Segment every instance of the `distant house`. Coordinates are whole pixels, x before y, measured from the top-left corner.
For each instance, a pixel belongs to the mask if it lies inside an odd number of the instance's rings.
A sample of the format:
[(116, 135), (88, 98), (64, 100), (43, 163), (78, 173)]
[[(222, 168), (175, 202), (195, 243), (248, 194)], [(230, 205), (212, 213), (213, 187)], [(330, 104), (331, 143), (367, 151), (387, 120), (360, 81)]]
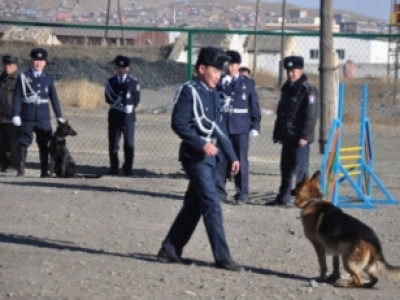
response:
[[(225, 50), (233, 50), (237, 51), (243, 55), (243, 44), (238, 34), (214, 34), (202, 33), (200, 34), (193, 34), (193, 40), (192, 59), (193, 65), (197, 58), (200, 48), (207, 46), (212, 46), (219, 47)], [(173, 48), (170, 54), (169, 59), (179, 62), (186, 63), (188, 62), (188, 54), (187, 50), (188, 46), (188, 36), (186, 33), (182, 33), (176, 40)]]
[(2, 39), (3, 40), (11, 41), (15, 41), (34, 42), (40, 45), (57, 45), (61, 44), (61, 43), (53, 32), (50, 28), (42, 27), (25, 27), (11, 26), (6, 29), (3, 34)]
[[(351, 61), (355, 68), (354, 75), (357, 77), (383, 77), (387, 75), (387, 64), (393, 64), (394, 58), (389, 55), (389, 41), (357, 38), (335, 37), (333, 41), (334, 50), (337, 55), (338, 61), (341, 66), (344, 66), (347, 62)], [(319, 74), (318, 68), (320, 61), (320, 39), (316, 36), (290, 36), (284, 39), (284, 57), (291, 55), (300, 55), (304, 57), (305, 61), (305, 69), (307, 74)], [(281, 55), (281, 36), (259, 36), (257, 39), (257, 66), (258, 70), (265, 71), (273, 75), (279, 74), (279, 70)], [(253, 61), (254, 53), (254, 36), (250, 36), (245, 43), (245, 52), (244, 56), (249, 64)]]
[[(272, 75), (278, 75), (279, 71), (279, 67), (281, 59), (281, 44), (282, 40), (281, 36), (273, 35), (263, 35), (256, 37), (253, 35), (247, 38), (244, 45), (245, 52), (243, 56), (243, 64), (248, 66), (252, 66), (254, 57), (255, 50), (257, 49), (257, 70), (261, 70), (269, 73)], [(289, 37), (284, 39), (284, 44), (283, 49), (284, 53), (284, 57), (291, 55), (301, 55), (301, 50), (299, 46), (295, 37)]]

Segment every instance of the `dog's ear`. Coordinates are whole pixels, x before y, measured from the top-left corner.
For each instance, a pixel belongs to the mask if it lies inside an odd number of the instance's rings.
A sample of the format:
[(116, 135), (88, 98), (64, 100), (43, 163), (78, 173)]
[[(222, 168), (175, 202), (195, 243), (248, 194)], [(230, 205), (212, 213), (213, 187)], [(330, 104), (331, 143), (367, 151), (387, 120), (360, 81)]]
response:
[(317, 170), (312, 176), (310, 182), (311, 180), (319, 182), (321, 173), (320, 170)]
[(298, 190), (299, 190), (305, 185), (308, 180), (308, 175), (306, 174), (305, 173), (301, 181), (297, 183), (295, 189), (292, 189), (291, 192), (291, 196), (296, 196)]

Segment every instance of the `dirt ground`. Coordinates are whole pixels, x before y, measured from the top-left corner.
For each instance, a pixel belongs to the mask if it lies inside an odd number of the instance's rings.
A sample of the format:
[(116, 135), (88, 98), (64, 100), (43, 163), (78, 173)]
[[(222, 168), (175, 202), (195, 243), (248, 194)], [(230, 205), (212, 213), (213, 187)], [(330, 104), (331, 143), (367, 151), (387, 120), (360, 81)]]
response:
[[(279, 185), (278, 166), (278, 147), (269, 144), (273, 117), (263, 117), (263, 131), (258, 140), (252, 142), (251, 204), (238, 206), (227, 203), (222, 204), (226, 234), (233, 258), (245, 267), (245, 271), (237, 273), (214, 268), (212, 254), (202, 220), (184, 251), (183, 256), (194, 261), (188, 266), (161, 263), (155, 258), (161, 243), (180, 208), (187, 183), (177, 162), (177, 143), (169, 128), (168, 117), (150, 114), (161, 105), (149, 95), (144, 102), (138, 125), (138, 145), (139, 168), (134, 178), (114, 177), (105, 176), (99, 179), (40, 179), (37, 167), (37, 153), (33, 144), (29, 151), (29, 167), (25, 178), (17, 178), (14, 173), (8, 174), (0, 173), (0, 299), (100, 299), (352, 299), (399, 299), (400, 283), (382, 277), (374, 289), (339, 289), (327, 284), (319, 284), (312, 280), (319, 273), (317, 261), (313, 248), (304, 236), (297, 209), (266, 207), (264, 203), (272, 199)], [(372, 210), (350, 209), (346, 211), (372, 226), (380, 237), (387, 261), (400, 266), (399, 206), (381, 205)], [(382, 181), (396, 199), (400, 199), (400, 183), (398, 176), (400, 157), (395, 143), (398, 139), (398, 127), (376, 126), (378, 169)], [(90, 117), (91, 127), (102, 133), (91, 135), (101, 141), (94, 141), (84, 136), (82, 117), (66, 110), (66, 115), (78, 128), (80, 141), (89, 141), (84, 146), (98, 152), (105, 148), (104, 135), (105, 129), (104, 112)], [(74, 147), (74, 139), (68, 144), (77, 151), (72, 153), (77, 162), (83, 161), (83, 146)], [(108, 163), (105, 149), (95, 170), (103, 170)], [(314, 150), (311, 160), (313, 170), (320, 165), (321, 156)], [(154, 139), (171, 142), (154, 149)], [(228, 183), (228, 193), (234, 195), (232, 183)], [(265, 164), (275, 166), (270, 169), (263, 168)], [(265, 151), (274, 151), (265, 158)], [(148, 144), (144, 137), (152, 140)], [(171, 103), (172, 95), (167, 100)]]
[[(214, 268), (210, 247), (202, 221), (198, 226), (192, 238), (184, 250), (183, 256), (194, 260), (190, 266), (160, 263), (155, 256), (173, 220), (180, 208), (187, 181), (179, 170), (172, 174), (143, 173), (131, 178), (105, 176), (99, 179), (39, 179), (39, 170), (29, 169), (25, 178), (18, 178), (13, 174), (0, 174), (0, 299), (350, 299), (398, 299), (400, 283), (382, 277), (374, 289), (341, 289), (325, 284), (319, 284), (312, 280), (318, 273), (317, 261), (311, 245), (304, 237), (297, 208), (280, 208), (268, 207), (262, 204), (271, 198), (278, 185), (278, 177), (269, 175), (252, 175), (251, 179), (254, 184), (251, 204), (238, 206), (227, 203), (222, 204), (227, 237), (233, 258), (245, 267), (245, 271), (237, 273)], [(390, 263), (400, 265), (399, 206), (381, 205), (372, 210), (348, 209), (349, 213), (370, 224), (379, 235), (387, 259)], [(395, 198), (400, 199), (400, 186), (396, 178), (385, 178), (385, 182)], [(232, 185), (228, 183), (228, 192), (233, 195)]]

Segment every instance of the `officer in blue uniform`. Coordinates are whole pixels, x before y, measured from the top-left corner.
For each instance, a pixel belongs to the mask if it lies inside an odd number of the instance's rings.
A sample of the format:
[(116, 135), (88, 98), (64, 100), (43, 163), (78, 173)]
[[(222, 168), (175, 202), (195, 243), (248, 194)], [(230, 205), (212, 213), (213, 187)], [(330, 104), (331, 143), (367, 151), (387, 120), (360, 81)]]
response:
[(110, 168), (107, 175), (117, 175), (119, 166), (118, 152), (119, 148), (119, 143), (122, 132), (123, 138), (124, 162), (122, 166), (123, 172), (125, 176), (132, 176), (132, 170), (134, 155), (134, 138), (136, 115), (135, 110), (140, 101), (140, 85), (138, 79), (128, 74), (130, 67), (130, 58), (118, 54), (114, 61), (116, 68), (116, 74), (110, 78), (106, 80), (105, 87), (105, 101), (109, 104), (108, 123), (108, 132), (109, 150)]
[(221, 76), (221, 70), (228, 64), (229, 58), (222, 49), (211, 47), (205, 47), (200, 50), (196, 64), (196, 76), (193, 80), (183, 84), (177, 92), (174, 101), (171, 126), (173, 130), (182, 140), (179, 153), (179, 158), (189, 180), (189, 186), (184, 198), (183, 206), (176, 218), (162, 244), (158, 257), (159, 261), (168, 262), (183, 263), (181, 256), (184, 247), (191, 237), (202, 215), (216, 264), (218, 268), (235, 271), (239, 271), (243, 268), (235, 262), (231, 257), (225, 235), (221, 205), (219, 201), (215, 178), (216, 174), (216, 158), (219, 151), (223, 151), (229, 160), (232, 174), (236, 174), (239, 170), (239, 164), (229, 139), (226, 134), (226, 129), (222, 127), (223, 123), (218, 123), (221, 112), (219, 96), (215, 88)]
[(27, 152), (27, 149), (32, 142), (32, 137), (33, 131), (36, 135), (36, 139), (39, 149), (40, 159), (41, 177), (48, 177), (49, 143), (52, 134), (52, 130), (49, 106), (50, 101), (58, 122), (64, 122), (62, 115), (60, 103), (57, 94), (52, 75), (44, 71), (47, 61), (48, 52), (42, 48), (33, 48), (30, 53), (32, 61), (32, 67), (24, 73), (21, 73), (14, 92), (12, 108), (13, 116), (12, 120), (14, 125), (19, 127), (18, 139), (19, 147), (18, 153), (19, 161), (18, 165), (17, 176), (24, 176)]
[(18, 151), (17, 134), (17, 128), (12, 123), (12, 103), (13, 95), (18, 78), (18, 58), (11, 55), (4, 55), (2, 58), (3, 66), (3, 70), (0, 75), (0, 160), (1, 172), (6, 172), (11, 169), (16, 169), (18, 164), (17, 149)]
[[(235, 187), (236, 191), (235, 198), (237, 204), (247, 203), (249, 200), (248, 196), (249, 192), (249, 165), (248, 161), (249, 143), (249, 136), (259, 136), (261, 116), (259, 103), (254, 80), (239, 73), (241, 61), (241, 55), (236, 51), (228, 50), (227, 54), (231, 59), (227, 70), (227, 74), (223, 76), (217, 87), (219, 91), (223, 104), (223, 118), (227, 124), (228, 133), (241, 165), (240, 171), (234, 178)], [(226, 159), (221, 154), (219, 157), (217, 183), (220, 200), (225, 201), (227, 197), (226, 188), (226, 180), (229, 175)]]
[(308, 173), (309, 167), (310, 144), (314, 141), (314, 133), (318, 115), (318, 93), (316, 87), (309, 82), (303, 70), (304, 66), (304, 59), (300, 56), (290, 56), (285, 58), (283, 62), (287, 75), (287, 80), (281, 88), (281, 96), (278, 105), (276, 119), (273, 132), (273, 139), (274, 143), (282, 143), (280, 167), (281, 173), (281, 184), (279, 189), (279, 193), (273, 202), (265, 203), (268, 205), (278, 205), (291, 206), (293, 203), (291, 195), (293, 176), (295, 176), (296, 184)]

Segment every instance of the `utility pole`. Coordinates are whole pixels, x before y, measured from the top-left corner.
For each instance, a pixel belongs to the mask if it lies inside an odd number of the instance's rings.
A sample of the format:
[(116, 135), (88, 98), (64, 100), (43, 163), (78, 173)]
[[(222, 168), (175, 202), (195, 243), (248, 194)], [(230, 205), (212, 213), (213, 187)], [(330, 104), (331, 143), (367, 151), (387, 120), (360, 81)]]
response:
[[(121, 33), (123, 45), (125, 45), (126, 42), (124, 37), (124, 33), (122, 27), (122, 17), (120, 5), (120, 0), (117, 0), (118, 11), (118, 15), (121, 28)], [(106, 22), (106, 26), (104, 38), (106, 40), (108, 36), (108, 28), (109, 24), (110, 10), (111, 0), (108, 0), (107, 9)]]
[(124, 32), (122, 28), (122, 17), (120, 4), (120, 0), (117, 0), (118, 11), (118, 15), (121, 28), (121, 34), (122, 40), (122, 44), (125, 45), (126, 43), (124, 36)]
[(286, 15), (286, 0), (283, 0), (282, 5), (282, 15), (281, 34), (281, 50), (279, 68), (279, 72), (278, 87), (281, 87), (283, 83), (283, 67), (284, 51), (285, 39), (284, 32), (285, 34)]
[(320, 17), (321, 21), (320, 40), (320, 64), (319, 68), (320, 76), (320, 126), (319, 135), (320, 152), (321, 154), (325, 153), (325, 146), (327, 141), (326, 134), (329, 130), (330, 125), (335, 116), (334, 117), (335, 107), (335, 92), (334, 73), (335, 71), (333, 51), (333, 36), (332, 32), (333, 16), (333, 0), (320, 0)]
[[(254, 36), (254, 51), (252, 73), (253, 71), (254, 76), (256, 75), (257, 63), (258, 48), (257, 47), (257, 39), (258, 35), (256, 33)], [(257, 32), (258, 28), (259, 9), (259, 6), (260, 0), (257, 0), (256, 5), (256, 11), (255, 22), (255, 26), (254, 31)]]
[(110, 8), (110, 4), (111, 0), (108, 0), (107, 9), (106, 22), (106, 26), (104, 38), (106, 41), (108, 34), (108, 29), (107, 29), (109, 25), (109, 20)]

